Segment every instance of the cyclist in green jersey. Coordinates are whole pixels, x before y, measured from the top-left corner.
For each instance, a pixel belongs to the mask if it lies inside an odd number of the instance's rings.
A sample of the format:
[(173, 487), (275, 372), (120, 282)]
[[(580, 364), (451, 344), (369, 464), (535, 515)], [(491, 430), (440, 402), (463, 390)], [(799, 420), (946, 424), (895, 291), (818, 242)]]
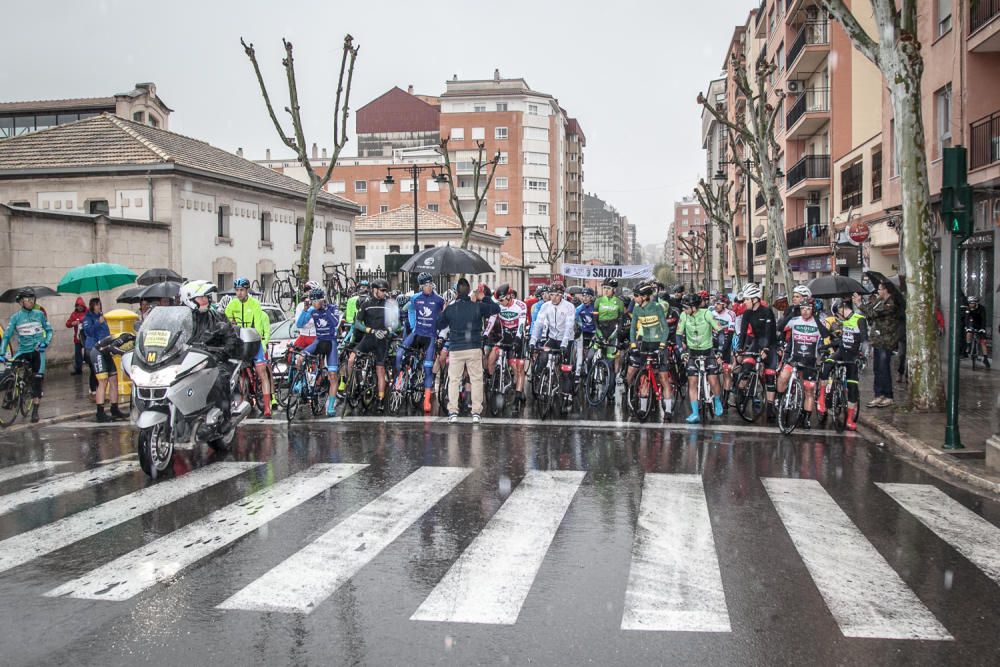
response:
[(615, 360), (615, 373), (620, 372), (621, 355), (617, 348), (617, 341), (623, 338), (622, 333), (623, 320), (626, 313), (624, 302), (616, 295), (615, 291), (618, 286), (618, 281), (613, 278), (606, 278), (602, 284), (602, 296), (598, 297), (594, 304), (594, 312), (597, 316), (597, 336), (607, 342), (609, 347), (613, 347), (614, 351), (609, 357), (613, 356)]
[(658, 356), (656, 370), (663, 392), (663, 414), (667, 420), (673, 413), (673, 396), (672, 385), (670, 381), (667, 354), (667, 323), (663, 309), (655, 300), (656, 286), (649, 282), (644, 282), (636, 286), (634, 293), (634, 302), (630, 332), (630, 347), (632, 351), (629, 358), (629, 366), (626, 377), (626, 384), (630, 383), (643, 364), (646, 355), (656, 352)]
[(688, 382), (688, 394), (692, 411), (685, 421), (692, 423), (699, 422), (698, 380), (698, 357), (704, 357), (706, 371), (712, 394), (715, 417), (722, 417), (723, 410), (719, 377), (720, 369), (714, 348), (714, 333), (722, 327), (707, 308), (702, 307), (702, 297), (697, 294), (687, 294), (682, 299), (683, 312), (680, 316), (676, 334), (678, 346), (685, 351)]

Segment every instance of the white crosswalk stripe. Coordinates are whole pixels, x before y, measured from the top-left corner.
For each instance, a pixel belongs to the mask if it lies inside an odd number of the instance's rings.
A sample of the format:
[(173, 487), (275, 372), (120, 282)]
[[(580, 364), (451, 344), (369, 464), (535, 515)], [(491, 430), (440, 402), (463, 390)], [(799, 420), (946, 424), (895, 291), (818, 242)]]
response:
[(262, 464), (256, 463), (222, 462), (197, 469), (180, 477), (160, 482), (41, 527), (14, 536), (0, 542), (0, 573), (10, 569), (89, 537), (206, 488), (241, 474)]
[(763, 478), (762, 482), (805, 565), (844, 636), (893, 639), (952, 640), (951, 636), (909, 588), (816, 480)]
[(298, 613), (309, 613), (403, 533), (409, 526), (451, 491), (472, 472), (472, 468), (422, 467), (385, 493), (222, 603), (219, 608)]
[(731, 628), (703, 483), (700, 475), (646, 473), (644, 480), (621, 627), (626, 630), (682, 631), (698, 632), (729, 632)]
[(994, 581), (1000, 584), (1000, 529), (932, 485), (889, 483), (876, 483), (879, 487), (924, 525), (975, 565)]
[(113, 463), (43, 481), (35, 485), (0, 497), (0, 515), (9, 513), (26, 504), (48, 499), (100, 485), (117, 478), (140, 471), (140, 467), (138, 461), (118, 461)]
[(179, 572), (365, 468), (366, 464), (317, 464), (307, 470), (280, 481), (274, 485), (251, 494), (236, 502), (82, 576), (46, 593), (50, 597), (68, 596), (75, 598), (124, 601), (153, 586), (172, 577)]
[(19, 464), (0, 469), (0, 482), (4, 482), (12, 480), (39, 472), (50, 471), (60, 466), (69, 464), (69, 461), (39, 461)]
[(411, 620), (475, 623), (514, 624), (555, 534), (585, 474), (574, 471), (529, 471), (514, 491), (413, 615)]

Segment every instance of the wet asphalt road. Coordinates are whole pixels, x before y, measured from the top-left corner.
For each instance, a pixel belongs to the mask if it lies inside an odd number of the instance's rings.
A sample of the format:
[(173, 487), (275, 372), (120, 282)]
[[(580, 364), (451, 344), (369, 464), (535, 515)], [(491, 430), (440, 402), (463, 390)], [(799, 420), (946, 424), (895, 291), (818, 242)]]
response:
[[(128, 426), (97, 427), (77, 422), (0, 437), (0, 662), (6, 665), (50, 664), (555, 664), (928, 664), (995, 665), (1000, 647), (1000, 543), (991, 543), (1000, 522), (1000, 505), (939, 482), (854, 434), (815, 433), (781, 438), (773, 430), (736, 424), (713, 430), (569, 423), (444, 424), (438, 421), (356, 421), (244, 425), (229, 455), (215, 458), (207, 448), (180, 453), (174, 465), (177, 476), (150, 483), (131, 466), (132, 432)], [(887, 492), (941, 489), (972, 526), (944, 540)], [(300, 494), (272, 518), (269, 502), (232, 504), (270, 489), (279, 497)], [(872, 564), (871, 581), (850, 566), (853, 557)], [(651, 624), (648, 630), (622, 629), (624, 617)], [(961, 540), (985, 529), (977, 552)], [(885, 482), (919, 486), (879, 488)], [(319, 470), (331, 478), (308, 481)]]

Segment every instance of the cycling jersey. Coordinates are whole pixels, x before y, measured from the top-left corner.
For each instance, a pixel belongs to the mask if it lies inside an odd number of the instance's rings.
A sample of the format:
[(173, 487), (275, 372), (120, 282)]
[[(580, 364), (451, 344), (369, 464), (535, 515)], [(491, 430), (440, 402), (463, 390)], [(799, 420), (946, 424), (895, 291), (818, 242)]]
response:
[(626, 311), (623, 301), (617, 296), (606, 297), (605, 295), (597, 298), (593, 305), (595, 311), (600, 322), (615, 321), (622, 317)]
[(225, 317), (231, 322), (243, 328), (253, 328), (259, 333), (261, 340), (261, 348), (265, 349), (268, 343), (270, 334), (270, 322), (256, 298), (249, 295), (245, 301), (240, 301), (237, 297), (231, 300), (225, 309)]
[(530, 337), (534, 338), (535, 336), (538, 314), (542, 306), (550, 302), (544, 299), (540, 299), (533, 305), (529, 315), (530, 325)]
[(776, 343), (775, 316), (770, 307), (761, 304), (755, 309), (747, 309), (743, 314), (739, 334), (740, 345), (759, 351), (765, 348), (769, 348)]
[(576, 319), (580, 326), (580, 331), (584, 334), (593, 334), (596, 330), (597, 322), (594, 304), (582, 304), (576, 308)]
[(410, 331), (417, 335), (433, 339), (436, 334), (436, 322), (445, 305), (443, 298), (434, 291), (428, 296), (421, 291), (414, 294), (409, 301), (408, 308)]
[(982, 305), (978, 305), (974, 308), (966, 307), (963, 310), (963, 327), (970, 328), (977, 330), (981, 330), (985, 328), (985, 322), (986, 310)]
[(632, 323), (630, 329), (630, 341), (635, 342), (640, 335), (644, 343), (668, 342), (668, 326), (662, 306), (656, 302), (648, 302), (641, 305), (634, 304), (632, 314)]
[(296, 307), (294, 315), (299, 332), (299, 336), (309, 338), (315, 338), (316, 334), (315, 326), (311, 319), (307, 318), (304, 325), (299, 325), (298, 322), (300, 317), (307, 307), (305, 301), (301, 301)]
[(691, 351), (707, 351), (713, 347), (713, 333), (722, 327), (707, 309), (699, 309), (692, 316), (685, 312), (680, 315), (676, 334), (679, 341), (684, 343)]
[(353, 324), (355, 320), (360, 303), (363, 303), (363, 300), (367, 298), (357, 294), (349, 298), (345, 306), (344, 321), (349, 324)]
[(812, 316), (808, 320), (800, 316), (795, 316), (784, 323), (783, 331), (788, 337), (790, 341), (790, 352), (786, 360), (792, 362), (796, 362), (806, 366), (815, 366), (820, 344), (823, 338), (829, 335), (829, 332), (824, 324)]
[(724, 330), (730, 330), (735, 331), (736, 327), (736, 318), (732, 310), (724, 309), (721, 312), (714, 309), (710, 311), (712, 315)]
[(562, 346), (566, 346), (574, 337), (574, 332), (576, 311), (571, 302), (564, 299), (557, 306), (551, 301), (544, 304), (539, 310), (533, 323), (530, 341), (533, 346), (540, 338), (549, 338), (559, 340)]
[(523, 337), (526, 326), (527, 307), (525, 303), (514, 298), (509, 305), (505, 306), (500, 302), (500, 312), (490, 318), (484, 332), (495, 336), (502, 335), (508, 338), (514, 337), (519, 338)]
[(354, 321), (354, 328), (362, 332), (367, 328), (374, 330), (389, 330), (388, 321), (393, 318), (389, 311), (394, 311), (396, 321), (393, 330), (398, 324), (398, 306), (394, 300), (384, 299), (377, 299), (373, 297), (369, 297), (358, 307)]
[(21, 307), (17, 312), (12, 315), (0, 345), (0, 351), (6, 351), (13, 335), (18, 336), (18, 345), (15, 357), (35, 352), (40, 345), (48, 346), (52, 342), (53, 331), (44, 313), (38, 309), (28, 311)]
[(329, 303), (322, 309), (317, 309), (312, 306), (299, 315), (295, 325), (302, 329), (307, 322), (311, 320), (315, 329), (315, 335), (318, 340), (336, 340), (340, 318), (340, 314), (335, 304)]
[(868, 335), (867, 319), (861, 313), (852, 313), (852, 315), (841, 322), (840, 350), (848, 354), (857, 355), (860, 353), (862, 343), (866, 342)]

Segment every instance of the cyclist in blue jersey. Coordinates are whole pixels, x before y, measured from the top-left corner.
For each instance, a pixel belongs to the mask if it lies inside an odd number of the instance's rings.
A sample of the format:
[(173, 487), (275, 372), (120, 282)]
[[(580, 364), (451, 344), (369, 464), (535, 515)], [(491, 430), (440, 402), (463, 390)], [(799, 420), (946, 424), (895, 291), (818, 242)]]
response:
[(45, 351), (51, 342), (53, 331), (43, 311), (35, 309), (36, 295), (32, 288), (24, 288), (17, 293), (16, 300), (22, 308), (12, 315), (0, 344), (0, 363), (5, 361), (3, 355), (15, 334), (18, 339), (18, 348), (13, 358), (24, 358), (29, 361), (34, 375), (32, 379), (33, 406), (30, 420), (34, 423), (39, 422), (38, 409), (42, 392), (45, 369)]
[(396, 361), (396, 374), (400, 372), (404, 355), (407, 350), (412, 349), (422, 352), (424, 372), (424, 401), (423, 405), (425, 413), (431, 412), (431, 399), (434, 380), (433, 370), (436, 351), (437, 330), (436, 326), (437, 318), (445, 307), (445, 300), (435, 292), (435, 287), (432, 276), (427, 272), (419, 274), (417, 281), (420, 289), (409, 300), (407, 310), (408, 314), (409, 332), (397, 352)]
[[(334, 416), (337, 395), (339, 362), (337, 347), (337, 336), (340, 319), (340, 313), (335, 303), (327, 303), (323, 288), (313, 288), (309, 294), (311, 306), (300, 314), (295, 325), (301, 328), (311, 319), (315, 326), (316, 339), (302, 351), (307, 354), (325, 355), (329, 384), (329, 394), (326, 405), (326, 416)], [(296, 363), (297, 369), (301, 369), (303, 357), (299, 357)]]
[(576, 377), (580, 377), (584, 356), (590, 353), (590, 346), (597, 329), (597, 314), (594, 304), (595, 291), (587, 286), (580, 293), (581, 304), (576, 307), (576, 323), (579, 328), (580, 335), (576, 340)]

